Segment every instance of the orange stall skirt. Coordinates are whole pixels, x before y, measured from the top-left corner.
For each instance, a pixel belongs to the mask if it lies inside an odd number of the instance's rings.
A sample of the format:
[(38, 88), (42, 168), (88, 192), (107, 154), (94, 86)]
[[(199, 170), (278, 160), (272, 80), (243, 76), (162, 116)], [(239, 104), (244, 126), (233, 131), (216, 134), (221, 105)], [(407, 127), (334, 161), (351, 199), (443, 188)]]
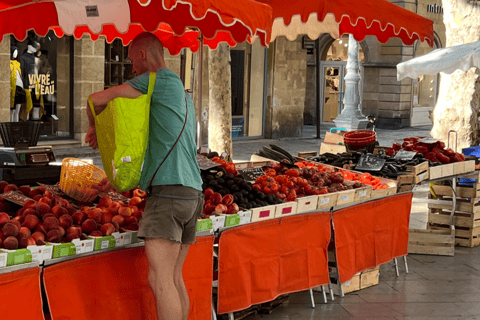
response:
[(329, 284), (329, 279), (327, 250), (331, 235), (330, 224), (331, 212), (298, 215), (254, 223), (226, 230), (220, 235), (219, 250), (218, 298), (218, 306), (217, 313), (221, 314), (245, 309), (252, 305), (272, 300), (281, 294), (305, 290), (320, 285)]
[(13, 272), (0, 275), (0, 319), (15, 319), (44, 320), (42, 301), (40, 286), (40, 266), (28, 269), (15, 271)]
[[(147, 281), (148, 265), (144, 247), (138, 247), (89, 256), (59, 263), (44, 268), (44, 283), (51, 314), (53, 320), (78, 319), (105, 320), (103, 319), (142, 320), (157, 319), (155, 301)], [(189, 294), (190, 304), (190, 310), (189, 319), (211, 319), (212, 291), (213, 248), (213, 236), (197, 237), (197, 243), (191, 245), (183, 270), (184, 281)]]
[(343, 283), (349, 280), (357, 273), (390, 261), (396, 257), (408, 255), (409, 220), (413, 193), (407, 193), (376, 200), (338, 210), (333, 213), (333, 222), (337, 262), (340, 282)]

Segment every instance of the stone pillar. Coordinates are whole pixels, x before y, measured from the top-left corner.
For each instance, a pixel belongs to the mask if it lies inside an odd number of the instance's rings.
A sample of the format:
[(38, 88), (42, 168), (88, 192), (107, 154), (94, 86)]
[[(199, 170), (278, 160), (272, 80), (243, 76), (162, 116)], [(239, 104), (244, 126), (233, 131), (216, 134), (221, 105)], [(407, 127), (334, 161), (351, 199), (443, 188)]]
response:
[(272, 50), (269, 50), (269, 75), (268, 84), (266, 125), (265, 138), (276, 139), (286, 137), (301, 137), (303, 129), (303, 117), (305, 102), (307, 64), (306, 59), (306, 51), (302, 49), (301, 36), (294, 41), (289, 41), (284, 37), (278, 37)]
[(0, 45), (0, 96), (4, 98), (0, 100), (0, 122), (10, 122), (10, 35), (5, 35)]
[(57, 117), (59, 118), (58, 125), (58, 131), (61, 136), (69, 133), (70, 96), (70, 43), (73, 39), (70, 37), (63, 37), (57, 39), (57, 81), (56, 85), (57, 97)]
[(198, 131), (199, 127), (199, 122), (202, 121), (202, 130), (201, 135), (202, 145), (207, 145), (208, 137), (208, 116), (209, 94), (209, 80), (208, 51), (208, 47), (204, 46), (203, 54), (202, 73), (202, 106), (200, 110), (199, 105), (199, 90), (200, 92), (199, 83), (199, 52), (193, 54), (193, 77), (194, 81), (193, 88), (193, 100), (195, 104), (196, 113), (197, 129)]
[(231, 76), (230, 55), (230, 47), (226, 44), (222, 42), (217, 49), (208, 51), (209, 79), (209, 92), (210, 102), (208, 106), (209, 114), (208, 118), (209, 122), (208, 129), (208, 145), (210, 149), (219, 153), (225, 152), (233, 157), (232, 152), (232, 125), (231, 102)]
[(89, 95), (104, 89), (104, 68), (105, 46), (105, 41), (102, 37), (96, 41), (92, 41), (88, 35), (79, 40), (74, 40), (74, 120), (74, 127), (75, 139), (81, 141), (82, 145), (85, 145), (84, 140), (88, 127), (88, 118), (86, 113), (87, 101)]
[(347, 75), (345, 77), (345, 93), (343, 101), (345, 106), (341, 113), (334, 121), (336, 127), (344, 128), (348, 131), (361, 129), (365, 129), (369, 121), (366, 118), (362, 113), (359, 107), (360, 103), (360, 98), (359, 85), (361, 78), (359, 74), (359, 45), (352, 35), (349, 35), (348, 52), (348, 59), (346, 67), (347, 71)]

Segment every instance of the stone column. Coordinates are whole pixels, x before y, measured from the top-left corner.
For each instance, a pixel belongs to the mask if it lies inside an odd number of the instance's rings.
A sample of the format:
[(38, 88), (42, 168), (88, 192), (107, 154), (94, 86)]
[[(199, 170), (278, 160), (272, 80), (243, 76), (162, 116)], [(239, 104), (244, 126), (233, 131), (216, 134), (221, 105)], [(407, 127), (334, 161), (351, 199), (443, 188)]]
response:
[(70, 41), (74, 40), (70, 37), (63, 37), (57, 39), (57, 81), (56, 85), (57, 97), (57, 117), (59, 118), (58, 127), (59, 135), (68, 134), (69, 130), (70, 99), (70, 58), (69, 60), (70, 52)]
[(220, 153), (225, 152), (232, 156), (232, 125), (231, 102), (231, 77), (230, 54), (230, 47), (226, 44), (222, 42), (217, 49), (208, 51), (209, 77), (209, 95), (210, 101), (209, 106), (208, 145), (211, 150)]
[(361, 78), (359, 74), (359, 45), (352, 35), (349, 35), (348, 52), (348, 59), (346, 67), (347, 69), (347, 74), (345, 77), (345, 92), (343, 102), (345, 106), (341, 113), (334, 121), (336, 127), (344, 128), (348, 131), (363, 129), (367, 128), (368, 121), (359, 108), (360, 104), (360, 98), (359, 85)]
[(5, 98), (0, 100), (0, 122), (10, 122), (10, 35), (5, 35), (0, 45), (0, 96)]
[(102, 37), (96, 41), (92, 41), (89, 36), (85, 36), (78, 40), (74, 40), (74, 91), (74, 127), (75, 139), (81, 141), (82, 145), (87, 145), (83, 142), (88, 128), (88, 118), (86, 113), (87, 101), (89, 95), (104, 89), (104, 73), (105, 41)]

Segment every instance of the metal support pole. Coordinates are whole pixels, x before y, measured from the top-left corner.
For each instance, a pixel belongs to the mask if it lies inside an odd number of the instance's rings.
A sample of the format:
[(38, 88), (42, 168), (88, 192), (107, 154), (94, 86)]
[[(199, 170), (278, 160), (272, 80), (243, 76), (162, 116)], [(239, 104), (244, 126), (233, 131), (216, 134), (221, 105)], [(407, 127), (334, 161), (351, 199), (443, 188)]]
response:
[(321, 288), (322, 292), (323, 300), (326, 305), (327, 301), (328, 303), (326, 293), (326, 289), (324, 285), (322, 285)]
[(234, 320), (234, 314), (232, 313), (228, 313), (228, 319), (230, 320)]
[(452, 180), (452, 209), (450, 217), (450, 226), (454, 226), (454, 216), (456, 208), (456, 177), (453, 177)]
[(309, 290), (311, 301), (312, 308), (315, 308), (315, 304), (314, 299), (313, 291), (314, 290), (310, 289)]
[(405, 268), (407, 274), (409, 273), (407, 260), (407, 256), (405, 255), (404, 257), (403, 255)]
[(330, 297), (332, 302), (335, 300), (333, 292), (332, 285), (330, 284), (328, 285), (329, 289)]
[(320, 131), (321, 119), (320, 114), (321, 110), (320, 91), (321, 90), (320, 75), (321, 70), (320, 69), (320, 59), (319, 40), (317, 39), (315, 40), (316, 60), (315, 64), (316, 74), (316, 127), (317, 139), (321, 139)]
[(398, 267), (397, 258), (392, 259), (394, 260), (394, 265), (396, 270), (396, 274), (397, 278), (399, 276), (399, 272)]
[(213, 300), (212, 302), (212, 320), (217, 320), (216, 313), (214, 306)]
[(197, 127), (199, 131), (197, 137), (197, 148), (198, 148), (202, 147), (202, 143), (203, 121), (202, 96), (203, 84), (203, 73), (202, 75), (203, 69), (202, 71), (203, 63), (203, 35), (199, 30), (199, 40), (200, 44), (198, 53), (199, 61), (198, 74), (199, 78), (198, 83), (199, 86), (198, 101), (199, 118)]

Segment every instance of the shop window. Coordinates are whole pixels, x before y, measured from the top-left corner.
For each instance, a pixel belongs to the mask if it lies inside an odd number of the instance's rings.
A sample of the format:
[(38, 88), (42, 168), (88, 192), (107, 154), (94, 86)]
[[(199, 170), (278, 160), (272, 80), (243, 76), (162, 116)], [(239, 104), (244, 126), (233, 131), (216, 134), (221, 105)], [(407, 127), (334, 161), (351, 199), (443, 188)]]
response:
[[(429, 107), (433, 108), (436, 103), (437, 94), (438, 74), (436, 75), (423, 75), (413, 81), (413, 107)], [(418, 46), (415, 53), (415, 57), (421, 56), (430, 52), (438, 48), (436, 42), (432, 49), (426, 42), (421, 42)]]
[(132, 64), (128, 57), (128, 46), (123, 46), (122, 41), (118, 39), (109, 44), (106, 42), (105, 51), (105, 89), (114, 86), (122, 84), (128, 80), (133, 79), (135, 75), (133, 74), (132, 69)]
[[(348, 59), (348, 43), (349, 37), (350, 36), (346, 35), (341, 37), (341, 38), (334, 41), (329, 48), (327, 52), (326, 61), (347, 61)], [(364, 53), (362, 48), (359, 44), (359, 61), (364, 61)]]
[[(68, 96), (70, 81), (68, 74), (64, 72), (57, 78), (57, 64), (61, 63), (60, 68), (69, 68), (68, 63), (69, 52), (65, 50), (65, 44), (68, 43), (68, 38), (57, 38), (51, 30), (45, 37), (39, 37), (33, 32), (29, 32), (27, 38), (23, 41), (18, 41), (14, 36), (10, 36), (11, 54), (10, 60), (11, 72), (11, 87), (15, 89), (15, 98), (11, 102), (11, 108), (10, 121), (14, 122), (21, 121), (30, 121), (41, 120), (40, 140), (62, 137), (60, 138), (70, 137), (70, 118), (72, 114)], [(56, 95), (59, 91), (62, 95)]]

